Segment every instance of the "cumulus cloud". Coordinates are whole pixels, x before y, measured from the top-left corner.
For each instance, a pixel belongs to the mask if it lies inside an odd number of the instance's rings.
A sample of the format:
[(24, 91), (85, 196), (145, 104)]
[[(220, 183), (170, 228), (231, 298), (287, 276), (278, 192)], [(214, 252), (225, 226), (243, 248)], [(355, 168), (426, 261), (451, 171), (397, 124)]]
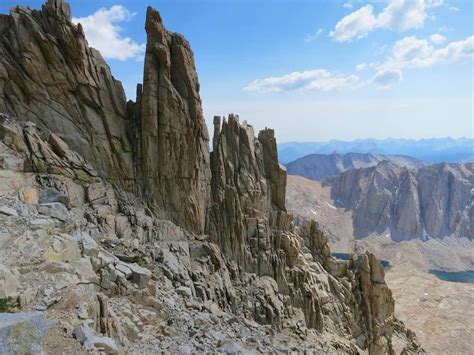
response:
[(355, 11), (341, 19), (336, 25), (334, 31), (330, 31), (330, 36), (339, 42), (344, 42), (355, 38), (359, 39), (364, 37), (375, 28), (377, 21), (373, 13), (373, 6), (369, 4)]
[(295, 72), (285, 75), (255, 80), (245, 87), (245, 91), (261, 93), (276, 92), (305, 91), (330, 91), (342, 89), (357, 89), (372, 85), (380, 89), (387, 89), (402, 81), (404, 69), (425, 68), (445, 63), (452, 63), (474, 59), (474, 35), (463, 40), (451, 42), (442, 47), (434, 47), (432, 37), (428, 39), (420, 39), (415, 36), (407, 36), (394, 43), (386, 60), (380, 63), (363, 63), (356, 65), (356, 70), (361, 71), (367, 69), (364, 73), (371, 71), (375, 73), (367, 79), (361, 79), (355, 74), (335, 74), (325, 69), (321, 69), (299, 72)]
[(444, 47), (435, 49), (426, 39), (419, 39), (414, 36), (402, 38), (393, 45), (391, 57), (379, 66), (379, 69), (397, 69), (430, 67), (437, 64), (446, 63), (452, 63), (474, 58), (474, 35), (463, 40), (449, 43)]
[(446, 37), (440, 34), (437, 34), (437, 33), (430, 36), (430, 41), (435, 44), (440, 44), (446, 41)]
[(247, 91), (262, 93), (273, 92), (284, 92), (300, 90), (309, 91), (329, 91), (346, 88), (354, 88), (360, 80), (356, 75), (336, 75), (324, 69), (313, 70), (300, 72), (295, 72), (279, 77), (272, 77), (255, 80), (243, 89)]
[(427, 6), (424, 0), (391, 0), (389, 4), (377, 17), (377, 25), (382, 28), (403, 31), (422, 27), (427, 16), (426, 9)]
[(124, 37), (120, 36), (121, 28), (118, 23), (130, 20), (135, 14), (130, 12), (124, 7), (120, 5), (113, 5), (110, 9), (102, 8), (97, 11), (93, 14), (86, 17), (76, 18), (71, 19), (75, 23), (81, 23), (85, 33), (89, 45), (99, 50), (106, 59), (115, 59), (123, 61), (130, 59), (141, 60), (144, 54), (145, 48), (145, 44), (138, 44), (129, 37)]
[(377, 71), (373, 77), (372, 76), (371, 83), (372, 83), (381, 89), (387, 89), (394, 85), (402, 80), (402, 74), (401, 70), (395, 69), (382, 69)]
[(427, 9), (437, 7), (443, 4), (443, 0), (390, 0), (388, 4), (379, 14), (375, 14), (373, 10), (373, 6), (369, 4), (349, 14), (336, 23), (334, 31), (330, 31), (330, 36), (339, 42), (344, 42), (365, 37), (369, 33), (378, 28), (389, 30), (401, 31), (400, 32), (423, 27), (425, 21), (428, 16)]
[(320, 28), (315, 32), (306, 36), (305, 41), (306, 42), (308, 43), (313, 41), (317, 39), (322, 33), (324, 30), (321, 28)]

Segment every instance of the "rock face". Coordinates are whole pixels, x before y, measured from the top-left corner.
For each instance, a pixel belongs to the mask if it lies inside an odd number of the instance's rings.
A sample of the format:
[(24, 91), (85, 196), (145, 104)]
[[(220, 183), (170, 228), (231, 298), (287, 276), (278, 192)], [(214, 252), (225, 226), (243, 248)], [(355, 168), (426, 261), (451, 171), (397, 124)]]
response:
[(59, 138), (65, 141), (88, 161), (93, 162), (102, 177), (121, 182), (127, 187), (132, 187), (134, 179), (132, 148), (127, 133), (130, 123), (127, 119), (127, 111), (125, 95), (120, 82), (113, 77), (108, 66), (98, 51), (88, 46), (81, 26), (72, 24), (69, 5), (59, 0), (49, 0), (40, 11), (17, 7), (12, 8), (10, 15), (0, 15), (0, 111), (23, 122), (30, 121), (42, 128), (47, 128)]
[(363, 237), (373, 233), (380, 234), (387, 230), (391, 232), (392, 239), (397, 240), (436, 238), (454, 235), (460, 237), (473, 238), (474, 214), (473, 194), (474, 184), (474, 164), (438, 164), (418, 169), (417, 171), (399, 167), (387, 162), (383, 162), (372, 168), (350, 170), (328, 181), (331, 188), (331, 196), (339, 206), (352, 210), (354, 233), (355, 237)]
[[(169, 32), (164, 28), (159, 13), (149, 7), (146, 20), (147, 42), (143, 85), (137, 85), (137, 103), (127, 102), (121, 83), (112, 76), (109, 68), (97, 50), (89, 48), (80, 24), (76, 26), (72, 23), (69, 5), (60, 0), (49, 0), (39, 12), (15, 6), (9, 16), (0, 15), (0, 111), (19, 120), (34, 122), (38, 127), (47, 129), (53, 133), (52, 138), (55, 149), (61, 151), (61, 141), (65, 142), (94, 166), (100, 176), (130, 191), (138, 192), (154, 201), (161, 215), (197, 232), (203, 232), (209, 193), (210, 176), (207, 128), (204, 121), (199, 94), (199, 85), (194, 65), (193, 53), (188, 43), (181, 35)], [(35, 166), (41, 172), (42, 166)]]
[[(146, 26), (148, 37), (143, 86), (137, 87), (137, 101), (125, 104), (122, 91), (95, 50), (88, 48), (80, 26), (71, 24), (68, 4), (51, 0), (39, 11), (14, 7), (10, 16), (1, 16), (1, 87), (0, 153), (5, 161), (22, 163), (4, 165), (11, 170), (2, 175), (0, 205), (16, 213), (0, 214), (0, 248), (4, 275), (18, 275), (18, 288), (10, 288), (20, 309), (41, 311), (64, 324), (70, 340), (74, 337), (86, 348), (102, 348), (112, 352), (167, 352), (260, 351), (265, 352), (290, 351), (287, 344), (295, 344), (294, 352), (319, 351), (326, 353), (393, 353), (392, 337), (404, 340), (404, 351), (420, 353), (421, 349), (393, 316), (394, 301), (384, 280), (383, 267), (371, 254), (364, 255), (361, 263), (333, 259), (327, 239), (314, 221), (304, 221), (297, 227), (285, 206), (286, 170), (278, 164), (276, 143), (273, 130), (265, 128), (256, 138), (252, 127), (231, 114), (227, 119), (214, 118), (213, 152), (209, 155), (207, 144), (208, 139), (201, 108), (198, 83), (191, 48), (183, 37), (165, 30), (158, 12), (148, 8)], [(38, 96), (26, 95), (31, 87)]]
[[(231, 115), (220, 125), (220, 117), (214, 118), (215, 130), (211, 159), (212, 181), (212, 199), (209, 215), (208, 229), (213, 242), (219, 245), (224, 255), (238, 265), (240, 272), (255, 273), (262, 278), (272, 277), (275, 281), (272, 293), (276, 293), (265, 316), (254, 314), (255, 319), (271, 324), (295, 324), (301, 311), (304, 317), (299, 324), (322, 332), (331, 329), (342, 335), (349, 331), (357, 340), (357, 346), (368, 347), (369, 352), (376, 354), (390, 351), (394, 303), (389, 290), (383, 280), (383, 269), (373, 255), (364, 256), (360, 268), (356, 267), (353, 261), (348, 264), (332, 259), (326, 238), (314, 222), (304, 221), (301, 227), (294, 228), (292, 215), (285, 212), (285, 205), (279, 198), (286, 190), (286, 172), (277, 162), (276, 146), (272, 130), (262, 130), (255, 139), (253, 128), (245, 122), (241, 126), (237, 116)], [(347, 283), (338, 281), (338, 277), (347, 278)], [(341, 322), (344, 326), (339, 322), (347, 317), (351, 320)], [(288, 313), (294, 315), (286, 320)], [(334, 298), (337, 293), (340, 298)]]
[(387, 161), (399, 166), (404, 166), (411, 169), (416, 169), (427, 165), (427, 163), (412, 157), (397, 155), (389, 155), (353, 153), (340, 154), (334, 153), (329, 155), (323, 154), (310, 154), (289, 163), (285, 164), (290, 175), (298, 175), (313, 180), (324, 180), (329, 177), (335, 176), (350, 169), (364, 168), (374, 166), (383, 161)]
[(163, 216), (168, 218), (180, 225), (200, 233), (204, 232), (205, 216), (208, 201), (210, 178), (208, 140), (208, 134), (202, 111), (199, 93), (199, 85), (194, 63), (193, 53), (187, 40), (179, 34), (169, 32), (165, 29), (158, 11), (148, 7), (146, 21), (147, 43), (142, 94), (138, 88), (139, 111), (141, 115), (141, 132), (142, 152), (140, 173), (143, 180), (145, 190), (153, 196)]

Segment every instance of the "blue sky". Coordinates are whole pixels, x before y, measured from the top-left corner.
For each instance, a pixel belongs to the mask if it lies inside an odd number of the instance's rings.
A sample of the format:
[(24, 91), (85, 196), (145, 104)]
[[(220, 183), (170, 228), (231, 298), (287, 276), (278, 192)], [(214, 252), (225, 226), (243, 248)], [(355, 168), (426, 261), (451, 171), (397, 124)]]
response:
[[(168, 29), (185, 35), (193, 47), (201, 86), (201, 93), (206, 120), (211, 123), (213, 114), (226, 115), (233, 111), (260, 129), (266, 126), (275, 128), (279, 141), (308, 141), (317, 140), (396, 137), (413, 138), (473, 136), (473, 59), (474, 53), (473, 2), (469, 0), (380, 0), (376, 1), (298, 0), (193, 0), (128, 1), (112, 0), (71, 0), (74, 18), (83, 24), (90, 44), (102, 51), (115, 77), (122, 81), (128, 97), (134, 99), (135, 84), (142, 81), (143, 50), (146, 39), (144, 25), (146, 6), (150, 5), (159, 10)], [(0, 12), (7, 13), (8, 7), (18, 4), (39, 8), (43, 1), (29, 0), (1, 0)]]

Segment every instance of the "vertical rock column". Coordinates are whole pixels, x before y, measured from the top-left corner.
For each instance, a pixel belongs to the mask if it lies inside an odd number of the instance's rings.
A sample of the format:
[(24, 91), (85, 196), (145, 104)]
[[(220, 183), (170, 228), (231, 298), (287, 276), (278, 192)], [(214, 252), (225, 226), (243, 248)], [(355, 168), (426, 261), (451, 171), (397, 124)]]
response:
[(194, 63), (194, 57), (190, 45), (181, 35), (167, 31), (158, 12), (149, 6), (147, 13), (146, 22), (147, 42), (144, 71), (143, 92), (141, 101), (142, 139), (142, 175), (144, 179), (144, 190), (156, 202), (158, 212), (161, 217), (170, 219), (179, 225), (195, 232), (202, 233), (204, 229), (206, 212), (209, 198), (210, 172), (207, 128), (204, 121), (199, 93), (199, 85)]

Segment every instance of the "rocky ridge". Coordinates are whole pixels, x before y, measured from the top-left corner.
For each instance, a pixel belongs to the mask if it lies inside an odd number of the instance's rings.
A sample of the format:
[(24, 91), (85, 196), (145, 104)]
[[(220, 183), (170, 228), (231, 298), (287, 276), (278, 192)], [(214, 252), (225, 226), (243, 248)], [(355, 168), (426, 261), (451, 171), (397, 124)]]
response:
[(148, 36), (143, 86), (138, 85), (136, 102), (126, 102), (120, 83), (113, 78), (97, 50), (89, 48), (80, 25), (71, 24), (69, 6), (61, 0), (49, 0), (40, 11), (16, 7), (0, 18), (0, 104), (1, 208), (1, 293), (23, 312), (39, 311), (58, 323), (48, 334), (30, 344), (7, 337), (8, 346), (66, 347), (70, 352), (80, 346), (114, 353), (167, 351), (185, 353), (196, 351), (244, 352), (311, 351), (318, 353), (363, 353), (422, 352), (413, 334), (394, 318), (394, 300), (384, 280), (384, 270), (372, 254), (364, 255), (360, 264), (333, 259), (326, 238), (314, 221), (305, 221), (298, 228), (285, 207), (286, 170), (277, 161), (276, 143), (272, 129), (262, 130), (256, 138), (251, 126), (232, 115), (222, 121), (216, 117), (212, 153), (207, 152), (207, 134), (200, 104), (199, 89), (191, 48), (183, 37), (166, 31), (158, 13), (149, 7), (145, 26)]
[(415, 169), (428, 165), (425, 162), (411, 157), (400, 155), (392, 155), (353, 153), (340, 154), (335, 153), (331, 154), (310, 154), (291, 162), (285, 164), (289, 175), (298, 175), (313, 180), (318, 180), (322, 181), (329, 177), (335, 176), (350, 169), (366, 168), (374, 166), (383, 161), (388, 161), (396, 165), (403, 166), (411, 169)]
[(432, 165), (415, 170), (406, 169), (387, 162), (382, 162), (375, 167), (349, 170), (326, 182), (331, 188), (331, 196), (338, 206), (352, 211), (353, 220), (354, 236), (359, 238), (373, 234), (381, 234), (388, 230), (393, 240), (440, 238), (452, 236), (468, 238), (472, 240), (474, 233), (474, 164), (470, 163), (462, 164), (450, 164), (444, 163)]

